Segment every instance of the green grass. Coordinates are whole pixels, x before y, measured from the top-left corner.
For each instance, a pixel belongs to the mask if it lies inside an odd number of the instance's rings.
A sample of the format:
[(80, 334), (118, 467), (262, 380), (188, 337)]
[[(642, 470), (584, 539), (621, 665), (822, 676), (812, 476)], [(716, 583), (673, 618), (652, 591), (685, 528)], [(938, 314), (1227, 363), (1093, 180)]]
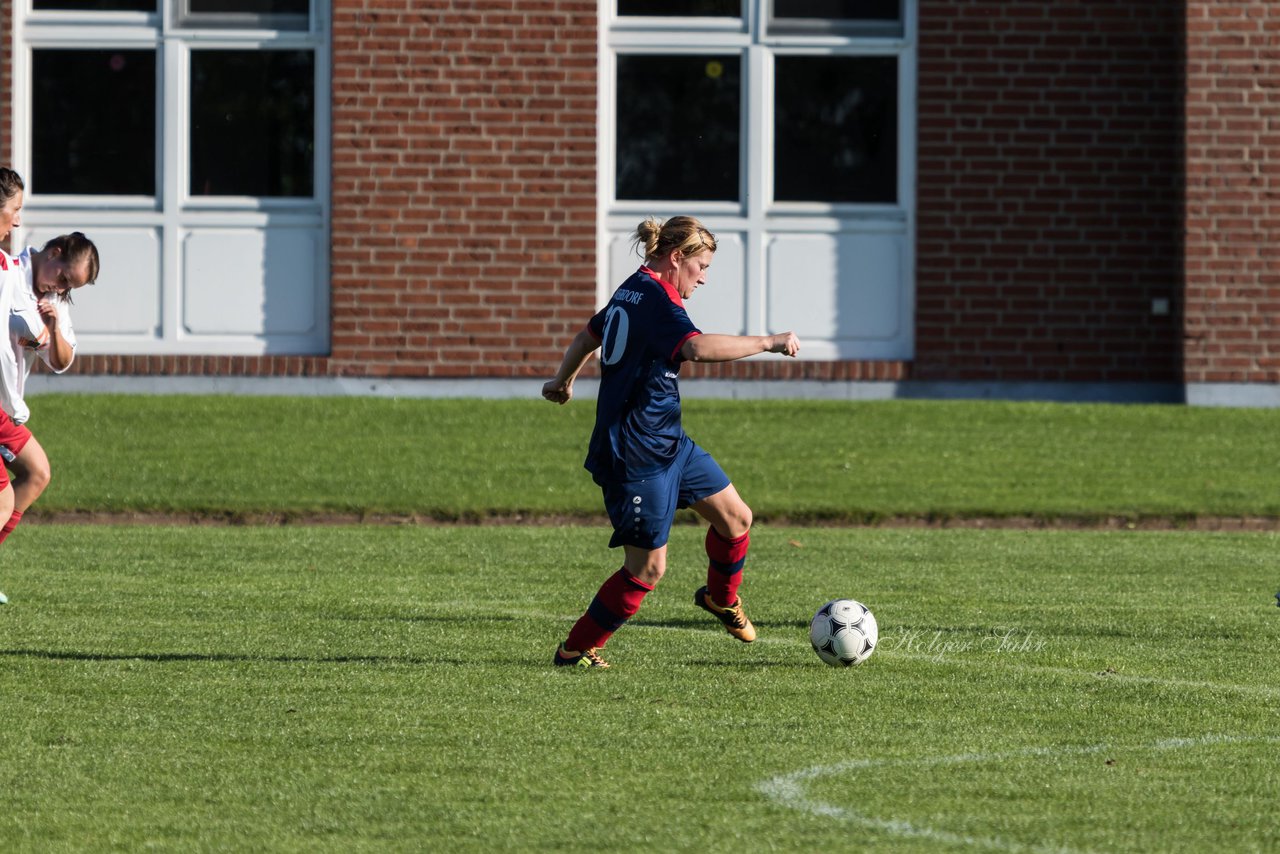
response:
[[(1280, 516), (1279, 411), (1173, 407), (900, 401), (871, 403), (688, 401), (686, 429), (717, 457), (758, 515), (744, 593), (762, 639), (739, 645), (690, 603), (705, 566), (699, 526), (674, 528), (668, 578), (609, 645), (610, 671), (570, 674), (550, 667), (551, 652), (620, 558), (607, 550), (598, 492), (581, 467), (594, 409), (589, 399), (561, 409), (540, 402), (44, 395), (34, 400), (32, 425), (54, 464), (54, 484), (0, 551), (0, 586), (13, 600), (0, 610), (1, 847), (7, 851), (816, 851), (856, 847), (887, 851), (1272, 851), (1280, 848), (1275, 812), (1280, 613), (1275, 606), (1277, 533), (803, 527), (796, 522), (1014, 516), (1066, 520)], [(880, 619), (881, 646), (864, 666), (828, 669), (807, 647), (807, 619), (835, 596), (864, 600)], [(273, 526), (41, 524), (68, 511), (293, 521)], [(586, 525), (302, 525), (325, 515), (453, 519), (570, 517)]]
[[(0, 671), (3, 675), (0, 837), (7, 851), (157, 850), (386, 851), (812, 851), (856, 847), (890, 851), (1265, 851), (1280, 848), (1275, 812), (1280, 614), (1274, 606), (1276, 535), (1251, 533), (756, 528), (744, 592), (762, 638), (750, 647), (733, 641), (688, 600), (702, 580), (701, 531), (685, 525), (674, 530), (669, 576), (609, 646), (610, 671), (566, 673), (549, 667), (551, 651), (613, 563), (600, 527), (229, 527), (25, 525), (4, 545), (4, 588), (14, 601), (0, 611)], [(806, 645), (807, 618), (826, 598), (856, 596), (877, 612), (882, 645), (865, 665), (843, 671), (824, 666)]]
[[(900, 515), (941, 517), (1014, 516), (1059, 519), (1280, 515), (1280, 410), (981, 402), (688, 401), (686, 430), (718, 459), (761, 519), (871, 521)], [(316, 513), (414, 515), (448, 519), (520, 514), (590, 516), (600, 513), (600, 496), (582, 467), (595, 406), (588, 398), (560, 408), (538, 401), (501, 401), (44, 395), (34, 399), (32, 425), (54, 464), (55, 480), (32, 513), (78, 511), (300, 516)]]

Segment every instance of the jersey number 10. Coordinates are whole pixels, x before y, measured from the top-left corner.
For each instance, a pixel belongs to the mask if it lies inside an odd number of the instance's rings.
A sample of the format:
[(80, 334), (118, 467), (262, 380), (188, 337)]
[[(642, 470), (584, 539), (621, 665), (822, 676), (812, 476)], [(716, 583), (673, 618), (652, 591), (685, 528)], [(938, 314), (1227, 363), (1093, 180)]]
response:
[(620, 361), (625, 352), (629, 328), (629, 317), (625, 309), (617, 305), (613, 305), (607, 310), (603, 338), (601, 361), (603, 365), (613, 365)]

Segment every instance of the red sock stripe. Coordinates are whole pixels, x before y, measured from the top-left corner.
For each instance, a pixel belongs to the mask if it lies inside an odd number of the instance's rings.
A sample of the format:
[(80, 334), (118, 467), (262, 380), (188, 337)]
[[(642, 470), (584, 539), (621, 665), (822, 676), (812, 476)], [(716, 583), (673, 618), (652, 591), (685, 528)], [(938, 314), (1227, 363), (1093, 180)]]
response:
[(18, 510), (14, 510), (10, 518), (0, 529), (0, 542), (1, 544), (16, 527), (22, 518), (23, 512)]
[(742, 571), (750, 543), (750, 532), (745, 533), (740, 537), (733, 539), (726, 538), (713, 528), (709, 526), (705, 542), (709, 563), (707, 574), (707, 589), (713, 601), (719, 605), (726, 606), (734, 604), (739, 599), (737, 594), (742, 578)]
[(645, 596), (654, 588), (633, 577), (623, 568), (608, 578), (600, 588), (584, 615), (575, 624), (565, 644), (568, 649), (579, 651), (603, 646), (612, 634), (638, 611)]
[(708, 527), (705, 543), (706, 552), (713, 564), (719, 564), (726, 567), (731, 567), (735, 565), (740, 569), (749, 549), (750, 541), (750, 531), (735, 539), (729, 539), (720, 534), (714, 527)]

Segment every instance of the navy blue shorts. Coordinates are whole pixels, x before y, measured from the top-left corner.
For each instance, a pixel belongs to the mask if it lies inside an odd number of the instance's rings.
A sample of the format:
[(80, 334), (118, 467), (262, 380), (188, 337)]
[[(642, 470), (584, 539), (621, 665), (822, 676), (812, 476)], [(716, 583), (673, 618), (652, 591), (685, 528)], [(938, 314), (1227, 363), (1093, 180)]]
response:
[(602, 488), (606, 509), (614, 527), (610, 548), (626, 545), (652, 550), (664, 546), (667, 542), (676, 511), (722, 491), (730, 485), (730, 480), (713, 457), (686, 436), (671, 465), (662, 472), (645, 479), (606, 484)]

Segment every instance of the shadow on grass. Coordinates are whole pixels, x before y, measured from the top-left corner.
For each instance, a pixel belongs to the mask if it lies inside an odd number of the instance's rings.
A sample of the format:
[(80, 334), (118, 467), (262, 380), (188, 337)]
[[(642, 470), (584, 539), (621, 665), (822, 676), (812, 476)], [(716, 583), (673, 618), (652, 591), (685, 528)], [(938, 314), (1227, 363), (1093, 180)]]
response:
[(460, 616), (447, 616), (387, 613), (378, 614), (360, 613), (335, 613), (326, 616), (331, 619), (347, 622), (386, 622), (463, 624), (474, 625), (498, 622), (516, 622), (521, 619), (515, 616), (494, 615), (488, 614), (481, 616), (470, 615)]
[[(519, 667), (534, 670), (551, 670), (550, 659), (494, 661), (480, 661), (455, 658), (426, 658), (402, 656), (262, 656), (219, 653), (116, 653), (73, 651), (0, 649), (0, 658), (29, 658), (53, 661), (180, 663), (189, 662), (206, 663), (335, 664), (474, 667), (479, 666)], [(737, 660), (710, 658), (676, 661), (682, 667), (689, 666), (720, 670), (754, 670), (780, 668), (811, 667), (809, 662), (793, 661)], [(576, 668), (559, 670), (578, 672)]]
[(812, 670), (816, 667), (824, 667), (821, 662), (816, 659), (812, 662), (800, 659), (779, 661), (771, 660), (733, 661), (722, 658), (707, 658), (686, 660), (680, 662), (681, 666), (693, 667), (722, 670), (748, 671), (786, 669), (791, 670)]
[[(628, 624), (639, 627), (662, 628), (690, 630), (704, 629), (712, 633), (724, 633), (719, 623), (712, 618), (695, 616), (685, 618), (651, 619), (635, 618)], [(794, 629), (802, 630), (807, 633), (809, 626), (809, 620), (797, 621), (767, 621), (753, 620), (753, 623), (762, 636), (770, 634), (778, 634)]]
[(190, 662), (279, 663), (301, 663), (435, 665), (466, 665), (476, 663), (462, 659), (422, 658), (403, 656), (280, 656), (217, 653), (115, 653), (47, 650), (0, 650), (0, 658), (32, 658), (56, 661), (87, 661), (108, 662), (139, 661), (159, 663)]

